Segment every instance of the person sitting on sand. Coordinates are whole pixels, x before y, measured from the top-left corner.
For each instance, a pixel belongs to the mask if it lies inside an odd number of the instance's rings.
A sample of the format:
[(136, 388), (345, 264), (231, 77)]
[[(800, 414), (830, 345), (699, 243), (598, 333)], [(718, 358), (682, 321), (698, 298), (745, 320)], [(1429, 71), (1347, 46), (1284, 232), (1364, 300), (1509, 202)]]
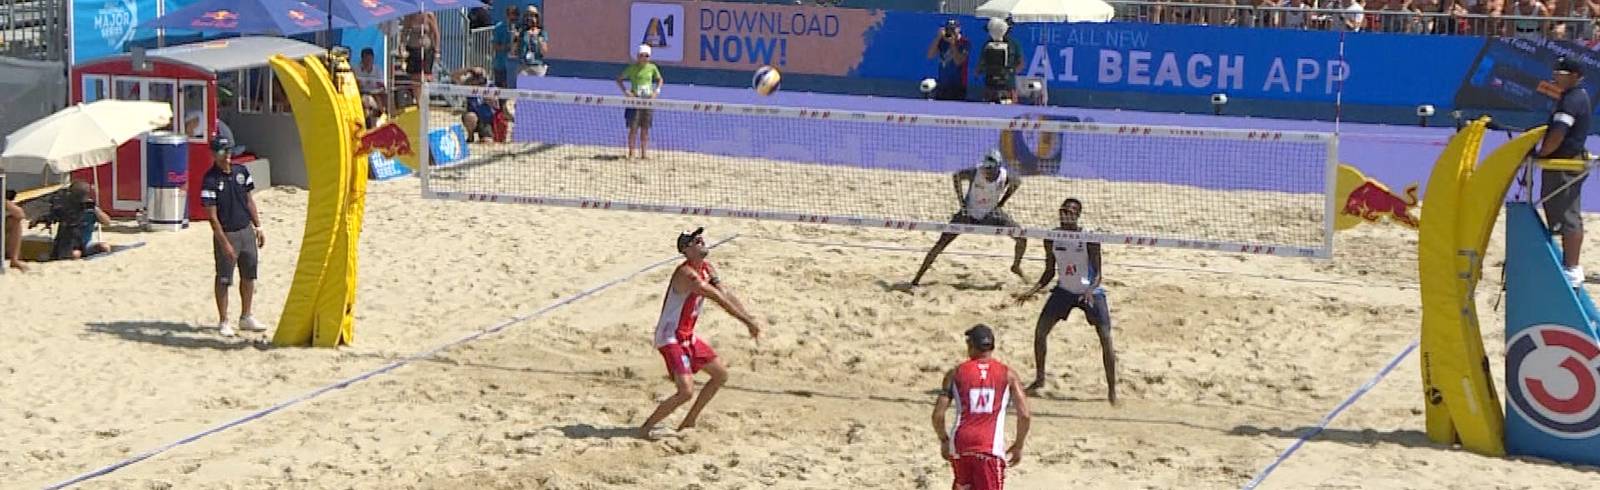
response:
[(3, 254), (0, 254), (0, 258), (9, 262), (9, 266), (20, 271), (26, 272), (27, 268), (20, 262), (21, 244), (23, 221), (27, 218), (24, 210), (14, 202), (17, 195), (16, 190), (6, 190), (4, 205), (5, 233), (3, 240)]
[(64, 194), (58, 196), (52, 208), (50, 220), (55, 226), (55, 236), (51, 256), (52, 260), (78, 259), (109, 251), (110, 247), (106, 243), (93, 241), (97, 225), (110, 225), (110, 218), (97, 204), (95, 188), (87, 182), (77, 181), (69, 185)]

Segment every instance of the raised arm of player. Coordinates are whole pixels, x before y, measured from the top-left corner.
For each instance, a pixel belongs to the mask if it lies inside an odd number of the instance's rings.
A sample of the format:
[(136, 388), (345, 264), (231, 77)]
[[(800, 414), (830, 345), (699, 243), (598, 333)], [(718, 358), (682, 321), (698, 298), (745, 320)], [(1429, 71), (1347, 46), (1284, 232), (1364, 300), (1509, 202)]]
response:
[(1056, 271), (1056, 259), (1053, 253), (1053, 240), (1047, 239), (1043, 241), (1045, 252), (1045, 264), (1040, 278), (1036, 283), (1034, 287), (1016, 296), (1016, 299), (1019, 304), (1028, 300), (1033, 296), (1046, 288), (1050, 282), (1054, 279)]
[(702, 279), (688, 268), (679, 268), (676, 273), (677, 277), (675, 279), (687, 285), (691, 292), (712, 300), (737, 319), (746, 325), (752, 338), (759, 338), (760, 328), (742, 305), (735, 299), (730, 299), (730, 294), (725, 294), (722, 289)]
[(951, 384), (954, 371), (949, 371), (945, 375), (941, 384), (932, 415), (932, 424), (939, 442), (941, 456), (947, 461), (955, 459), (950, 447), (949, 434), (946, 426), (945, 413), (950, 408), (951, 400)]
[(1009, 466), (1016, 467), (1022, 460), (1022, 453), (1031, 423), (1031, 413), (1020, 379), (1015, 371), (1008, 371), (1008, 382), (1010, 395), (1015, 401), (1017, 420), (1015, 441), (1008, 450)]
[(976, 169), (969, 168), (958, 171), (953, 174), (953, 188), (958, 201), (965, 205), (965, 201), (966, 197), (963, 191), (962, 186), (963, 181), (972, 181), (976, 176)]

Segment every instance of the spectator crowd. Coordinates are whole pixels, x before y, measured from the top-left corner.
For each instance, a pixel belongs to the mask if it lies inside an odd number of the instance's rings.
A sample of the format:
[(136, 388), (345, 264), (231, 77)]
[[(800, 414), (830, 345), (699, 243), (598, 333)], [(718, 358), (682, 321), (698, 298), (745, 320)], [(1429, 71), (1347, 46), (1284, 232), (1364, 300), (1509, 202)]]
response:
[(1112, 0), (1118, 11), (1118, 20), (1142, 22), (1317, 30), (1450, 35), (1497, 36), (1533, 39), (1594, 40), (1597, 16), (1600, 12), (1600, 0), (1192, 0), (1187, 2)]

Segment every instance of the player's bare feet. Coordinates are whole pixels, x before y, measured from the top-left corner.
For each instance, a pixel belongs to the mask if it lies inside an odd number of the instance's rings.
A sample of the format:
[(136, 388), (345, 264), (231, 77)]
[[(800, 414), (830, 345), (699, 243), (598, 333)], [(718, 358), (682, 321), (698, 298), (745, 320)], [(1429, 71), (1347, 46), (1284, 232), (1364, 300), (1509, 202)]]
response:
[(1030, 395), (1036, 395), (1038, 390), (1043, 387), (1044, 381), (1042, 377), (1035, 380), (1026, 387), (1024, 391)]
[(697, 426), (697, 422), (692, 420), (685, 420), (677, 427), (676, 431), (683, 431), (687, 429), (692, 429)]
[(1026, 279), (1026, 277), (1020, 265), (1021, 264), (1017, 264), (1012, 266), (1010, 270), (1019, 277)]
[(10, 261), (10, 267), (19, 271), (20, 272), (27, 272), (29, 269), (19, 261)]

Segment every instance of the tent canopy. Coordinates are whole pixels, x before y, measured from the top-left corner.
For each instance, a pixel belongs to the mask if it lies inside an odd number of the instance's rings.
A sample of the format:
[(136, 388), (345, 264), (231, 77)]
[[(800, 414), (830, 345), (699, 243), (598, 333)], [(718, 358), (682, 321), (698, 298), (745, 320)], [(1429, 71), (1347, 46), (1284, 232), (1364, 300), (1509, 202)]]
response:
[(1109, 22), (1115, 15), (1114, 7), (1102, 0), (991, 0), (976, 8), (975, 15), (980, 17), (1003, 18), (1010, 17), (1017, 23), (1076, 22)]
[(206, 41), (147, 51), (146, 56), (165, 58), (189, 64), (216, 73), (266, 66), (271, 55), (281, 54), (292, 59), (325, 53), (327, 49), (293, 39), (276, 37), (248, 36)]

